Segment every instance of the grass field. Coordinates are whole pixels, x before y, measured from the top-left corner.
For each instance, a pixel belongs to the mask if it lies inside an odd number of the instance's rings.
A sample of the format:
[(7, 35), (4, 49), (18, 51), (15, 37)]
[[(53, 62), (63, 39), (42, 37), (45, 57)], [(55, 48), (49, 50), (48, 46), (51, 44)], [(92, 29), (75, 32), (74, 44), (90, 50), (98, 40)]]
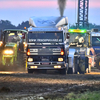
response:
[(66, 100), (100, 100), (100, 91), (95, 91), (93, 92), (87, 92), (80, 94), (69, 93), (68, 95), (63, 98)]
[(87, 92), (79, 94), (72, 93), (68, 93), (66, 96), (62, 97), (56, 97), (52, 98), (52, 96), (50, 97), (49, 95), (50, 98), (44, 100), (100, 100), (100, 91), (95, 91), (93, 92)]

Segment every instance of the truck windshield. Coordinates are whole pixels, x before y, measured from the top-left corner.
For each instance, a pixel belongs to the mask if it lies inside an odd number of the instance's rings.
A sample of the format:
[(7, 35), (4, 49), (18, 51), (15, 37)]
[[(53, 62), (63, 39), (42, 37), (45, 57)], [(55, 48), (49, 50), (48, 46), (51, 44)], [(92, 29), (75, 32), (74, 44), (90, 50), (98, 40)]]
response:
[(70, 37), (69, 42), (70, 47), (86, 47), (88, 44), (88, 34), (83, 33), (85, 34), (81, 33), (83, 34), (79, 33), (70, 33)]
[(100, 37), (92, 37), (92, 46), (100, 46)]
[(28, 42), (31, 43), (62, 43), (63, 41), (63, 32), (58, 32), (60, 33), (56, 32), (48, 33), (50, 32), (46, 33), (28, 33)]

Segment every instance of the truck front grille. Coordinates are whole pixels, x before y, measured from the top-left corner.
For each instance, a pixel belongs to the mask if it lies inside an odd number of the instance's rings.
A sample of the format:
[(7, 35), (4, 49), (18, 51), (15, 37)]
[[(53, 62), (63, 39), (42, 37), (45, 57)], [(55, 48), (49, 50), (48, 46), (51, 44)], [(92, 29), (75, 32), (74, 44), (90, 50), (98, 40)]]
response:
[(61, 57), (65, 58), (62, 56), (29, 56), (32, 57), (34, 62), (42, 62), (40, 61), (45, 62), (45, 61), (48, 62), (54, 62), (59, 60), (57, 59)]

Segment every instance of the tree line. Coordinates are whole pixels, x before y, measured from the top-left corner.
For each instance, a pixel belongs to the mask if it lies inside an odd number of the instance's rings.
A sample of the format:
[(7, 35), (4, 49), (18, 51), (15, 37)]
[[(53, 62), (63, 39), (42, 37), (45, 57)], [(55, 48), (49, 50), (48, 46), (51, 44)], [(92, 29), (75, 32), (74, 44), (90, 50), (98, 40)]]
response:
[[(9, 29), (24, 29), (24, 27), (27, 27), (28, 29), (29, 25), (29, 21), (24, 21), (20, 24), (18, 24), (18, 26), (13, 25), (9, 20), (0, 20), (0, 30)], [(89, 28), (88, 29), (90, 30), (94, 28), (98, 29), (100, 32), (100, 25), (96, 25), (96, 24), (89, 23)], [(69, 24), (69, 28), (76, 28), (76, 25), (74, 23), (73, 25)]]
[[(98, 29), (100, 32), (100, 25), (96, 25), (96, 24), (89, 23), (88, 26), (89, 27), (84, 28), (89, 30), (94, 29)], [(77, 27), (77, 25), (76, 24), (70, 25), (69, 23), (69, 28), (74, 29), (78, 28)], [(82, 25), (81, 27), (80, 25), (79, 29), (83, 29)]]
[(24, 22), (24, 21), (20, 24), (18, 24), (18, 26), (13, 25), (9, 20), (0, 20), (0, 30), (9, 29), (24, 29), (24, 27), (28, 27), (27, 28), (29, 27), (29, 22), (27, 21)]

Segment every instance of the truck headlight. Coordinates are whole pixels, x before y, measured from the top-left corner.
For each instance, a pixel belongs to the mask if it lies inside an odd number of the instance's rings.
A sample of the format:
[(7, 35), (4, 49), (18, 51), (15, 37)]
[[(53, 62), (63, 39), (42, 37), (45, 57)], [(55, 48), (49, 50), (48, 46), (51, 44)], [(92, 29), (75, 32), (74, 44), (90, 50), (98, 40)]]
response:
[(30, 68), (34, 69), (38, 68), (38, 66), (30, 66)]
[(33, 58), (28, 58), (28, 61), (31, 62), (33, 61)]
[(14, 53), (13, 50), (6, 50), (5, 49), (4, 54), (13, 54)]
[(60, 62), (63, 61), (63, 58), (58, 58), (59, 63)]
[(61, 66), (59, 65), (55, 66), (53, 67), (55, 68), (61, 68)]

